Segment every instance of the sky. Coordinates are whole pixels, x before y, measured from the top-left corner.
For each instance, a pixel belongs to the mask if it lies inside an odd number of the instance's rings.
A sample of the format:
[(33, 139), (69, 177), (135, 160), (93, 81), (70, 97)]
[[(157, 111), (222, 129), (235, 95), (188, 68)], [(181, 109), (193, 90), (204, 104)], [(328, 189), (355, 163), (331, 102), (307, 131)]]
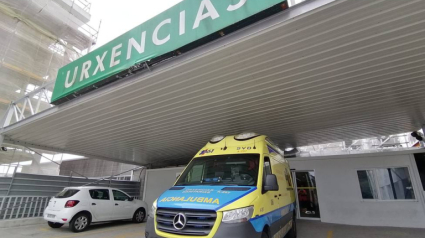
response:
[(99, 37), (96, 46), (93, 48), (97, 48), (105, 44), (119, 36), (171, 7), (183, 0), (107, 0), (88, 0), (92, 3), (91, 10), (92, 19), (91, 19), (90, 25), (97, 29), (99, 25), (99, 21), (102, 20)]

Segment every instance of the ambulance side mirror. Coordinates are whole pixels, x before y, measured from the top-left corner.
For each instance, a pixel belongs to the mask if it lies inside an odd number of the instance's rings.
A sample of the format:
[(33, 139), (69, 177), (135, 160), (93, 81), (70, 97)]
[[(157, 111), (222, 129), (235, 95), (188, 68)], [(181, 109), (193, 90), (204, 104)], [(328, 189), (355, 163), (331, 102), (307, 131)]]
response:
[(272, 175), (274, 174), (270, 175), (268, 175), (266, 176), (266, 180), (265, 182), (263, 191), (265, 192), (270, 191), (278, 191), (279, 189), (279, 188), (276, 175)]

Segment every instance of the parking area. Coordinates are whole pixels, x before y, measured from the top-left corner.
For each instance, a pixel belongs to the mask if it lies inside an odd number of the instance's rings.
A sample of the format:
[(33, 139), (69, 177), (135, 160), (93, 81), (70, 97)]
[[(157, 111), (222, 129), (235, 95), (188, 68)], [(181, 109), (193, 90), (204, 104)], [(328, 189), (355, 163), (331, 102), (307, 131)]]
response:
[[(95, 238), (131, 238), (135, 237), (144, 238), (144, 224), (141, 225), (128, 222), (117, 222), (113, 223), (101, 224), (92, 226), (88, 231), (81, 233), (73, 233), (69, 231), (68, 227), (64, 227), (60, 229), (52, 229), (46, 225), (39, 225), (16, 228), (0, 229), (1, 237), (16, 238), (26, 237), (43, 238), (72, 238), (76, 237)], [(422, 238), (425, 231), (425, 229), (414, 229), (392, 228), (368, 227), (346, 226), (329, 224), (313, 221), (299, 221), (299, 225), (298, 238)]]
[(46, 224), (23, 227), (0, 229), (1, 237), (16, 238), (26, 237), (41, 238), (75, 238), (79, 237), (90, 238), (123, 238), (144, 237), (144, 224), (137, 224), (130, 222), (126, 222), (119, 222), (99, 224), (91, 226), (86, 232), (78, 233), (74, 233), (69, 230), (68, 226), (65, 226), (59, 229), (52, 229)]

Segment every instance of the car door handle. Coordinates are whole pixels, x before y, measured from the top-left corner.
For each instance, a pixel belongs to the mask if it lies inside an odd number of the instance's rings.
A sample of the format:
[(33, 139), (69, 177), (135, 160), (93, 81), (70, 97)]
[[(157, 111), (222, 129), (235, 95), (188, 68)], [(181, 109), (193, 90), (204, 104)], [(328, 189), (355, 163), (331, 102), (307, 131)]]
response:
[(282, 196), (282, 194), (279, 194), (279, 196)]
[(273, 197), (278, 198), (278, 196), (276, 195)]
[(92, 203), (93, 206), (97, 205), (95, 204), (97, 203)]
[(115, 206), (118, 206), (120, 204), (115, 203)]

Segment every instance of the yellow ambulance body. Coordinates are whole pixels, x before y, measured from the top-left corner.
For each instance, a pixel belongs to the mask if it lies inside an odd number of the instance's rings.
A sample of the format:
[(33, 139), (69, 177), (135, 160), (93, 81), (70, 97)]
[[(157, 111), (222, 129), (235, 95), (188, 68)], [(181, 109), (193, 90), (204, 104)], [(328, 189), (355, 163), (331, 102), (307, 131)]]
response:
[(270, 238), (296, 237), (296, 214), (295, 209), (296, 203), (290, 168), (288, 162), (283, 155), (283, 151), (279, 148), (265, 136), (252, 133), (244, 133), (234, 136), (216, 136), (205, 147), (201, 149), (188, 165), (178, 179), (173, 187), (162, 194), (155, 202), (148, 220), (146, 231), (146, 238), (160, 237), (175, 238), (199, 237), (234, 238), (245, 238), (249, 237)]

